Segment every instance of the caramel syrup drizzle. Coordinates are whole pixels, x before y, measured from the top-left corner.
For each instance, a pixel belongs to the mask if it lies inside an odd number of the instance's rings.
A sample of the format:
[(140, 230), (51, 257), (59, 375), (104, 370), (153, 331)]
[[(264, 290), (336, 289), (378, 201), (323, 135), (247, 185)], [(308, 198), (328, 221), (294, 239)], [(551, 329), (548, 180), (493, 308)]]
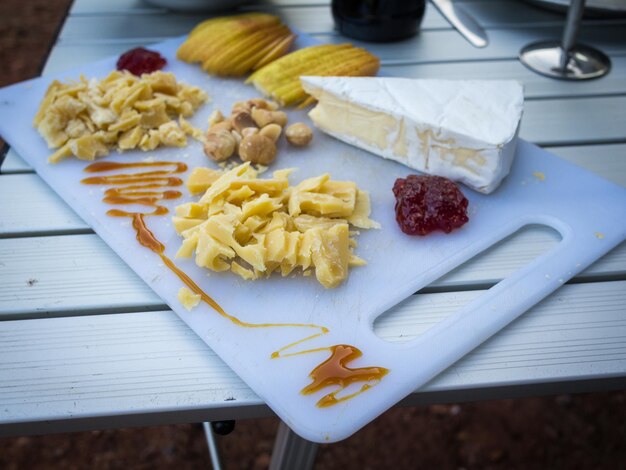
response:
[[(106, 185), (113, 186), (104, 192), (103, 202), (114, 205), (135, 204), (152, 207), (153, 211), (148, 213), (132, 212), (119, 209), (111, 209), (106, 212), (110, 216), (131, 218), (138, 243), (158, 255), (166, 266), (191, 290), (220, 315), (239, 327), (254, 328), (283, 327), (301, 327), (319, 330), (314, 334), (286, 345), (271, 354), (272, 359), (326, 351), (330, 351), (330, 356), (308, 373), (313, 382), (301, 390), (301, 394), (308, 395), (330, 387), (339, 387), (325, 395), (315, 404), (319, 407), (330, 407), (366, 391), (378, 383), (388, 373), (388, 369), (377, 367), (349, 368), (349, 363), (362, 356), (362, 352), (356, 347), (344, 344), (285, 353), (297, 346), (329, 333), (328, 328), (320, 325), (301, 323), (251, 323), (243, 321), (228, 313), (211, 297), (206, 293), (164, 253), (165, 247), (146, 225), (145, 216), (165, 215), (169, 212), (167, 208), (159, 204), (162, 200), (176, 199), (182, 196), (182, 192), (163, 188), (182, 186), (182, 180), (172, 175), (187, 171), (187, 165), (181, 162), (145, 162), (123, 163), (103, 161), (90, 164), (83, 171), (91, 173), (99, 173), (132, 168), (159, 167), (172, 167), (168, 170), (147, 171), (125, 174), (112, 174), (84, 178), (80, 183), (92, 185)], [(364, 383), (358, 391), (339, 397), (337, 395), (354, 383)]]
[[(155, 189), (180, 186), (184, 183), (181, 178), (172, 175), (187, 171), (187, 164), (180, 162), (142, 162), (124, 163), (104, 161), (94, 163), (87, 166), (84, 171), (90, 173), (99, 173), (134, 168), (159, 167), (172, 167), (169, 169), (131, 173), (103, 175), (84, 178), (81, 183), (91, 185), (108, 185), (113, 187), (106, 190), (104, 194), (103, 202), (114, 205), (135, 204), (152, 207), (154, 212), (145, 215), (163, 215), (169, 212), (167, 208), (158, 203), (162, 200), (169, 200), (181, 197), (182, 193), (176, 190), (155, 190)], [(118, 209), (110, 209), (106, 215), (121, 217), (132, 217), (137, 212), (130, 212)]]
[[(384, 376), (388, 373), (388, 369), (380, 367), (371, 367), (351, 368), (347, 365), (354, 360), (362, 356), (362, 352), (354, 346), (341, 344), (325, 348), (331, 351), (330, 357), (315, 368), (310, 374), (312, 382), (300, 392), (306, 395), (314, 393), (328, 387), (339, 386), (337, 390), (323, 396), (317, 403), (317, 407), (328, 407), (349, 399), (368, 390), (374, 385), (380, 382)], [(337, 398), (337, 394), (355, 383), (364, 383), (358, 391)]]

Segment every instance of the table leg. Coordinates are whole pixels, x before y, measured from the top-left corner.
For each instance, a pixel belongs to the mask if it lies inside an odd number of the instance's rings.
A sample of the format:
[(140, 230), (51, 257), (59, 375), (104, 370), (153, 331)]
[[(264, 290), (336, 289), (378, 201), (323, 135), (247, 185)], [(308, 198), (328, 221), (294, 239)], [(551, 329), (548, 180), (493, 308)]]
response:
[(293, 432), (285, 423), (281, 421), (279, 426), (272, 454), (269, 470), (289, 470), (293, 469), (304, 470), (311, 470), (314, 464), (318, 448), (318, 444), (305, 440)]
[(217, 447), (211, 426), (211, 422), (202, 422), (208, 447), (211, 462), (213, 470), (221, 470), (221, 464)]

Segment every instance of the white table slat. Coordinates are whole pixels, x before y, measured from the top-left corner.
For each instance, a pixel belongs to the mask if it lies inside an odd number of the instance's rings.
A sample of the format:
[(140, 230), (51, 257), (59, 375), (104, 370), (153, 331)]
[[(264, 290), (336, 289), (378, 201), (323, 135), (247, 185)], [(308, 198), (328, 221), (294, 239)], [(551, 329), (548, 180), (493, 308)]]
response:
[[(98, 237), (91, 234), (65, 236), (0, 239), (0, 320), (51, 316), (78, 315), (96, 310), (104, 313), (122, 310), (126, 307), (133, 310), (161, 308), (165, 303)], [(558, 236), (549, 228), (532, 226), (525, 228), (510, 238), (496, 245), (434, 282), (428, 289), (473, 289), (490, 287), (558, 244)], [(623, 278), (626, 273), (626, 243), (623, 243), (579, 275), (578, 279), (593, 280), (612, 278)]]
[(600, 80), (590, 80), (581, 82), (554, 80), (532, 72), (517, 60), (470, 62), (462, 62), (404, 65), (387, 65), (381, 69), (386, 75), (410, 78), (455, 79), (494, 79), (517, 80), (523, 83), (525, 99), (549, 98), (587, 96), (626, 94), (626, 56), (612, 56), (612, 72)]
[[(89, 14), (118, 12), (128, 13), (137, 10), (143, 11), (145, 9), (149, 10), (162, 11), (167, 9), (154, 5), (148, 1), (138, 0), (109, 0), (105, 3), (99, 0), (81, 0), (73, 2), (70, 12), (72, 14)], [(331, 0), (250, 0), (250, 2), (243, 4), (241, 8), (250, 8), (267, 6), (282, 7), (325, 6), (330, 6)], [(502, 0), (459, 0), (459, 3), (481, 2), (488, 3), (494, 3)], [(199, 10), (198, 13), (203, 13)]]
[[(492, 28), (517, 28), (535, 24), (552, 24), (558, 26), (563, 26), (564, 14), (538, 8), (530, 8), (522, 2), (511, 0), (469, 0), (455, 2), (461, 4), (464, 9), (474, 16), (483, 27)], [(128, 15), (168, 15), (172, 13), (166, 9), (140, 0), (111, 0), (104, 2), (97, 0), (81, 0), (73, 4), (69, 14), (73, 16), (86, 16), (123, 14)], [(240, 7), (243, 11), (250, 10), (283, 9), (287, 7), (321, 7), (330, 11), (330, 1), (290, 0), (260, 0)], [(584, 24), (602, 23), (606, 24), (620, 20), (585, 18)], [(198, 11), (188, 13), (200, 18), (206, 15), (215, 13)], [(428, 27), (433, 27), (427, 18), (424, 23)], [(446, 23), (441, 22), (442, 27), (449, 27)]]
[(562, 26), (563, 22), (563, 16), (559, 14), (544, 9), (534, 8), (529, 8), (521, 2), (506, 0), (504, 1), (478, 0), (466, 2), (460, 2), (456, 0), (455, 4), (462, 3), (462, 8), (473, 17), (474, 17), (479, 24), (485, 28), (516, 28), (525, 27), (529, 25), (549, 25)]
[[(169, 10), (142, 0), (107, 0), (105, 3), (100, 0), (82, 0), (74, 2), (69, 13), (75, 15), (96, 15), (117, 13), (134, 14), (169, 13)], [(257, 0), (245, 4), (240, 8), (249, 9), (267, 7), (272, 6), (276, 8), (285, 7), (320, 6), (330, 6), (330, 0), (326, 1), (322, 0)], [(199, 11), (190, 13), (200, 16), (206, 15), (206, 12)]]
[[(0, 434), (22, 434), (60, 430), (137, 424), (136, 415), (148, 415), (158, 422), (190, 419), (186, 413), (191, 410), (195, 419), (217, 419), (232, 416), (258, 415), (262, 403), (227, 366), (170, 311), (27, 321), (0, 322), (0, 421)], [(607, 378), (626, 374), (626, 319), (622, 313), (626, 299), (626, 281), (565, 286), (425, 386), (419, 394), (440, 390), (501, 388), (523, 381), (529, 389), (545, 382), (564, 382)], [(417, 335), (482, 292), (475, 292), (415, 295), (377, 323), (376, 332), (386, 340), (406, 339)]]
[[(394, 43), (367, 43), (352, 41), (355, 45), (363, 46), (381, 58), (382, 64), (398, 64), (464, 61), (516, 59), (521, 49), (529, 43), (544, 40), (559, 40), (562, 34), (562, 27), (550, 26), (535, 26), (522, 29), (497, 29), (488, 31), (490, 44), (484, 48), (475, 48), (457, 32), (452, 30), (441, 30), (423, 31), (419, 36), (405, 41), (402, 48)], [(608, 54), (626, 53), (626, 43), (623, 39), (625, 24), (601, 26), (594, 25), (580, 28), (580, 41), (598, 48)], [(320, 40), (331, 42), (343, 42), (344, 38), (337, 36), (319, 36)]]
[(78, 1), (74, 1), (68, 13), (72, 16), (84, 15), (82, 16), (92, 16), (116, 14), (135, 15), (163, 14), (168, 13), (168, 9), (140, 0), (108, 0), (104, 2), (100, 0), (82, 0)]
[(0, 174), (7, 174), (29, 172), (33, 171), (29, 164), (27, 164), (11, 147), (7, 152), (0, 168)]
[(18, 174), (14, 175), (2, 175), (0, 187), (0, 234), (5, 237), (12, 236), (21, 236), (31, 231), (36, 226), (40, 232), (69, 232), (79, 230), (84, 231), (87, 227), (84, 221), (48, 186), (37, 176), (33, 174)]
[[(263, 403), (172, 311), (163, 312), (93, 316), (64, 319), (0, 323), (0, 346), (3, 352), (0, 361), (0, 423), (19, 423), (24, 421), (77, 418), (84, 416), (164, 412), (175, 408), (191, 410), (202, 404), (211, 409), (212, 417), (218, 417), (222, 408), (222, 420), (242, 413), (237, 408)], [(10, 430), (12, 425), (0, 428), (0, 436)], [(45, 432), (46, 423), (36, 427)], [(67, 424), (61, 423), (62, 429), (67, 430)]]
[[(559, 38), (562, 33), (562, 26), (553, 22), (542, 23), (536, 22), (525, 27), (489, 30), (490, 43), (488, 47), (481, 49), (474, 48), (445, 22), (438, 12), (429, 5), (419, 35), (401, 43), (376, 44), (372, 43), (361, 44), (381, 57), (384, 61), (423, 62), (457, 60), (514, 58), (522, 47), (530, 41)], [(60, 43), (118, 42), (135, 38), (147, 41), (186, 34), (198, 21), (198, 16), (168, 13), (164, 15), (149, 15), (138, 17), (133, 15), (81, 16), (69, 16), (59, 37)], [(283, 8), (279, 12), (290, 25), (304, 32), (337, 42), (347, 40), (336, 35), (330, 13), (326, 7)], [(593, 22), (582, 27), (580, 40), (601, 48), (606, 52), (624, 52), (626, 46), (622, 38), (626, 21), (614, 21), (603, 23)], [(553, 13), (536, 10), (541, 15), (553, 18)], [(483, 9), (488, 12), (494, 9), (492, 5)]]
[(572, 99), (550, 99), (525, 102), (524, 108), (524, 116), (521, 123), (520, 132), (521, 137), (540, 145), (567, 145), (600, 142), (624, 142), (626, 138), (626, 95), (621, 96), (580, 98)]
[[(96, 7), (92, 4), (83, 10), (74, 8), (67, 27), (60, 33), (64, 41), (85, 32), (84, 25), (106, 17), (117, 18), (112, 21), (119, 23), (119, 17), (124, 16), (139, 29), (133, 34), (154, 38), (155, 24), (161, 24), (173, 19), (175, 35), (185, 34), (196, 23), (206, 17), (213, 16), (220, 13), (200, 12), (173, 12), (157, 8), (152, 8), (146, 4), (130, 2), (128, 6), (123, 8), (115, 4)], [(521, 2), (508, 0), (496, 2), (487, 0), (467, 2), (462, 5), (485, 29), (500, 29), (523, 28), (530, 26), (552, 26), (562, 29), (564, 22), (564, 15), (539, 8), (530, 8)], [(241, 8), (248, 11), (270, 11), (279, 14), (293, 27), (308, 33), (334, 34), (334, 24), (329, 5), (306, 4), (302, 5), (275, 5), (270, 3), (261, 2)], [(428, 4), (421, 26), (421, 30), (442, 29), (451, 29), (450, 25), (437, 11), (432, 5)], [(624, 25), (624, 19), (592, 19), (584, 19), (583, 25)], [(187, 23), (189, 28), (181, 30), (177, 28)], [(98, 28), (98, 34), (104, 33), (107, 28)], [(108, 34), (104, 37), (126, 37)], [(141, 13), (142, 17), (139, 22), (136, 13)]]
[[(208, 15), (176, 13), (169, 12), (159, 15), (128, 15), (124, 14), (76, 16), (68, 17), (61, 31), (59, 38), (59, 42), (67, 42), (89, 40), (113, 40), (137, 38), (172, 37), (185, 35), (196, 25), (202, 21)], [(286, 8), (271, 11), (280, 15), (285, 23), (297, 30), (310, 34), (329, 34), (334, 33), (334, 24), (329, 7), (313, 7)], [(434, 8), (428, 7), (421, 28), (425, 30), (436, 29), (451, 29), (451, 27)]]
[(61, 312), (66, 315), (92, 314), (96, 311), (110, 313), (116, 311), (166, 309), (164, 302), (95, 234), (86, 235), (0, 239), (0, 278), (4, 284), (0, 289), (0, 319), (44, 316)]
[(50, 55), (43, 70), (44, 75), (53, 73), (57, 73), (72, 69), (102, 59), (113, 56), (117, 57), (126, 51), (139, 46), (149, 47), (156, 41), (150, 41), (146, 42), (140, 40), (128, 40), (112, 43), (90, 44), (70, 44), (60, 43), (52, 50)]

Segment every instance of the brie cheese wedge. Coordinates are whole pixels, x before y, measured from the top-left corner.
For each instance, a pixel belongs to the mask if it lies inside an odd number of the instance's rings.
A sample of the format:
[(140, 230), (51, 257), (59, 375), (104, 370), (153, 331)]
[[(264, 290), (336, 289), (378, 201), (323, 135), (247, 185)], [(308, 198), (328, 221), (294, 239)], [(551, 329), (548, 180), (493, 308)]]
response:
[(407, 79), (386, 77), (300, 77), (304, 90), (318, 100), (318, 104), (308, 114), (317, 128), (341, 140), (388, 159), (394, 160), (422, 172), (442, 176), (461, 182), (482, 193), (491, 193), (509, 172), (514, 157), (523, 104), (523, 88), (517, 81)]

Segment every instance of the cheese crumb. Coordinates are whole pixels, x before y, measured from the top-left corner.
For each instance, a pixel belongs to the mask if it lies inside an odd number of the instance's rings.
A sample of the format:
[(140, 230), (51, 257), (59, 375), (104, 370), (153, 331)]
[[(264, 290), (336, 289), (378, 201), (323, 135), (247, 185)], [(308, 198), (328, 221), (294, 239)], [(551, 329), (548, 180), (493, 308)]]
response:
[(178, 292), (178, 299), (187, 311), (190, 311), (199, 304), (201, 300), (201, 296), (198, 294), (196, 294), (186, 287), (181, 287)]
[(538, 172), (533, 172), (533, 176), (540, 181), (545, 181), (545, 174), (542, 172), (540, 172), (536, 171)]
[(257, 165), (253, 165), (254, 168), (257, 172), (257, 174), (261, 174), (265, 173), (268, 169), (268, 166), (262, 165), (263, 164), (259, 164)]

